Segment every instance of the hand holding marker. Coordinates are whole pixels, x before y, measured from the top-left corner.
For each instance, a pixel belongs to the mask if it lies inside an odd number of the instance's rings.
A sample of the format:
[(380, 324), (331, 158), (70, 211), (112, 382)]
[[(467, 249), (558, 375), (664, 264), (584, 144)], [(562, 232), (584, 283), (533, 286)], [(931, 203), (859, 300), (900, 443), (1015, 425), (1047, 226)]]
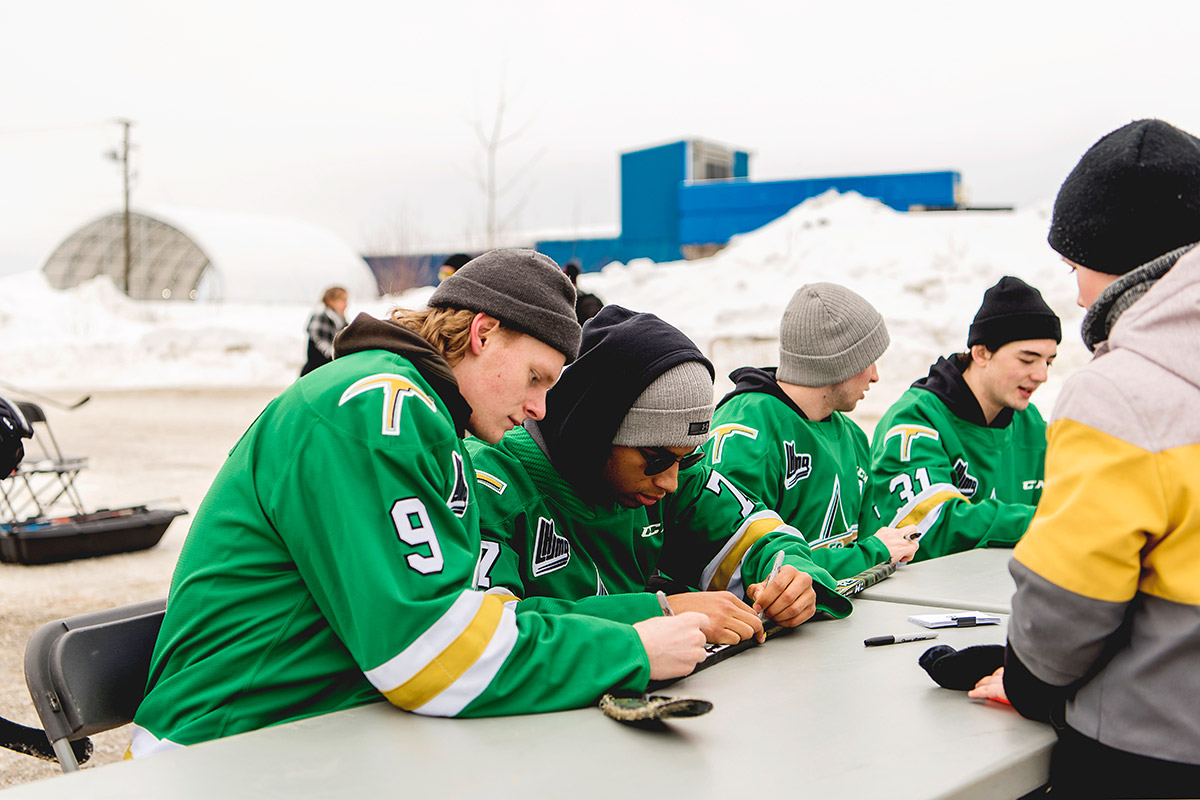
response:
[[(785, 553), (781, 550), (776, 553), (772, 567), (760, 593), (766, 589), (778, 574), (783, 564)], [(758, 614), (760, 621), (766, 621), (766, 607)]]

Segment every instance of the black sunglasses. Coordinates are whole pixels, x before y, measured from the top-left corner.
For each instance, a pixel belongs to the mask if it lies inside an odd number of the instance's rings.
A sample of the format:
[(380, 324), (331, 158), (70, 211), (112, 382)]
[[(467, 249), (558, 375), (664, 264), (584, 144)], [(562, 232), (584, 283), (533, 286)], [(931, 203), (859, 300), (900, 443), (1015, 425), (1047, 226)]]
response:
[(699, 450), (681, 457), (677, 456), (672, 452), (663, 448), (637, 448), (647, 464), (644, 469), (645, 476), (653, 476), (666, 471), (677, 462), (680, 470), (685, 470), (697, 464), (704, 458), (705, 454)]

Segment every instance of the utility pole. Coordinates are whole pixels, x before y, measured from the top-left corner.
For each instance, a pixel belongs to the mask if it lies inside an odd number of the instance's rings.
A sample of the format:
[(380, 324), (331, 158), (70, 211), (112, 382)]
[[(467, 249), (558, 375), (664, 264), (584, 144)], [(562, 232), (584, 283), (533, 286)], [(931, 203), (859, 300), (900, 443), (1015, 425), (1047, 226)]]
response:
[(129, 157), (131, 148), (130, 137), (130, 128), (134, 123), (127, 119), (118, 119), (114, 121), (123, 126), (123, 143), (120, 151), (112, 150), (107, 154), (108, 158), (121, 163), (123, 169), (124, 227), (124, 290), (127, 295), (131, 297), (131, 229), (130, 204), (130, 170)]

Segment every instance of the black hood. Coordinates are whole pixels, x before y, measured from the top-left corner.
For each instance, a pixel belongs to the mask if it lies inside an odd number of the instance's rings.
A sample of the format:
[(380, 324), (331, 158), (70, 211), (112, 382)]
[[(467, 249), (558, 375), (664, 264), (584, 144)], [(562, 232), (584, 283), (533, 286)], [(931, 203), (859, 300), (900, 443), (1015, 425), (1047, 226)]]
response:
[(782, 389), (776, 379), (777, 367), (762, 368), (750, 367), (742, 367), (731, 372), (728, 377), (734, 382), (734, 389), (724, 396), (718, 404), (718, 408), (737, 395), (748, 393), (760, 393), (769, 395), (777, 398), (802, 418), (808, 419), (806, 415)]
[(380, 349), (402, 356), (411, 362), (447, 406), (460, 437), (465, 435), (472, 410), (460, 391), (452, 369), (443, 356), (419, 334), (393, 321), (376, 319), (361, 312), (351, 324), (339, 332), (334, 339), (335, 359), (362, 351)]
[(941, 400), (953, 414), (963, 420), (982, 427), (1005, 428), (1011, 423), (1014, 412), (1011, 408), (1002, 408), (990, 425), (986, 421), (981, 406), (965, 380), (964, 374), (967, 364), (959, 361), (957, 357), (941, 357), (930, 369), (928, 376), (913, 382), (912, 387), (930, 391)]
[(703, 363), (711, 376), (715, 373), (712, 364), (684, 333), (652, 314), (635, 312), (617, 305), (608, 305), (584, 325), (579, 358), (564, 370), (559, 380), (548, 393), (546, 418), (538, 422), (528, 421), (526, 426), (535, 426), (546, 446), (547, 455), (559, 474), (591, 503), (607, 499), (608, 490), (602, 476), (602, 467), (610, 452), (613, 439), (632, 404), (656, 378), (677, 365), (694, 360)]

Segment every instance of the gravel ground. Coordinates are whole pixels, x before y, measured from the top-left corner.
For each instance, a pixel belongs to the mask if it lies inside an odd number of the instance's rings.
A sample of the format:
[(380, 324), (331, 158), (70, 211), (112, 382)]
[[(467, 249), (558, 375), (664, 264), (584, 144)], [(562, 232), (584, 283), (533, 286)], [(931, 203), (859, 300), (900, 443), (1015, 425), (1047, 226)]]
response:
[[(74, 411), (65, 411), (43, 404), (51, 428), (66, 456), (88, 456), (89, 464), (77, 483), (87, 510), (145, 504), (196, 510), (229, 449), (279, 389), (117, 392), (94, 394), (89, 402)], [(23, 670), (24, 645), (39, 626), (55, 619), (166, 595), (174, 565), (192, 517), (177, 517), (158, 546), (139, 552), (39, 566), (0, 563), (0, 716), (25, 725), (40, 727), (25, 686)], [(58, 775), (58, 766), (0, 748), (0, 788)], [(121, 760), (129, 739), (127, 727), (93, 737), (95, 752), (85, 769)]]

